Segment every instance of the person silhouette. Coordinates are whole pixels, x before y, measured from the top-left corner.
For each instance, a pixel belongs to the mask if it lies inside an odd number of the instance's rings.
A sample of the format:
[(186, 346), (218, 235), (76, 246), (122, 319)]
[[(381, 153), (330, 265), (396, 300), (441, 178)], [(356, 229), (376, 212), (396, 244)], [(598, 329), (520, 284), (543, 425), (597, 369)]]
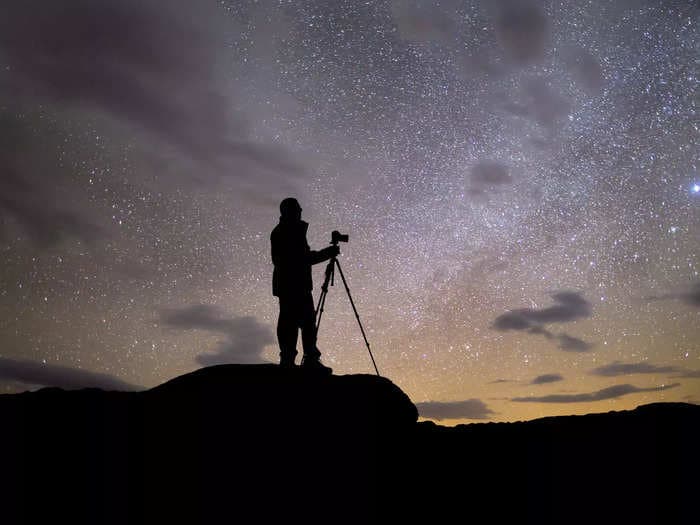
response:
[(280, 365), (284, 367), (294, 367), (297, 353), (296, 347), (299, 328), (302, 333), (303, 355), (301, 365), (306, 368), (313, 368), (329, 372), (330, 368), (323, 365), (320, 361), (321, 354), (316, 345), (316, 316), (312, 294), (313, 287), (311, 266), (339, 255), (339, 246), (333, 245), (319, 251), (311, 251), (306, 238), (308, 223), (301, 219), (302, 208), (295, 198), (290, 197), (280, 201), (280, 222), (272, 231), (270, 236), (272, 261), (274, 265), (272, 283), (273, 295), (278, 297), (280, 306), (277, 328), (277, 336), (280, 349)]

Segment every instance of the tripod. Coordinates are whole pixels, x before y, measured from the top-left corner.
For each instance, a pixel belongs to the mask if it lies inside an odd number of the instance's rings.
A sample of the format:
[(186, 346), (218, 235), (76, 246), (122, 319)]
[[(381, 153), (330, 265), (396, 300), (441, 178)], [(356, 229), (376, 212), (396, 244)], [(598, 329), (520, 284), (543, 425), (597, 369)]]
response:
[(332, 287), (334, 284), (334, 279), (335, 267), (337, 266), (339, 272), (356, 318), (373, 364), (376, 374), (381, 377), (379, 372), (362, 325), (348, 286), (344, 276), (339, 262), (336, 257), (332, 257), (326, 267), (325, 274), (325, 278), (321, 288), (322, 290), (319, 299), (318, 305), (316, 309), (316, 335), (318, 335), (321, 319), (323, 314), (326, 297), (327, 295), (329, 282)]

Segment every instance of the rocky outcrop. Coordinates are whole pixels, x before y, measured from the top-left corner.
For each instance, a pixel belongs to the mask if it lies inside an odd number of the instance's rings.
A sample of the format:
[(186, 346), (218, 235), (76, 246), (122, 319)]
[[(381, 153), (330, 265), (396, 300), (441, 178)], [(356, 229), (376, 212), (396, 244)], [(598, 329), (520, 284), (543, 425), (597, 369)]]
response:
[(70, 392), (50, 387), (36, 392), (0, 397), (0, 416), (3, 422), (2, 449), (11, 452), (3, 467), (4, 501), (14, 502), (4, 508), (17, 522), (34, 521), (35, 513), (50, 509), (53, 519), (60, 515), (73, 522), (82, 512), (90, 523), (162, 523), (171, 519), (185, 519), (193, 523), (245, 522), (244, 516), (255, 516), (252, 522), (263, 523), (283, 517), (292, 521), (303, 518), (305, 522), (333, 522), (329, 513), (345, 508), (345, 516), (370, 521), (376, 510), (382, 475), (391, 471), (386, 465), (386, 451), (414, 428), (419, 414), (410, 399), (388, 379), (369, 375), (333, 376), (298, 368), (284, 369), (274, 365), (223, 365), (200, 369), (143, 392), (105, 392), (94, 388)]

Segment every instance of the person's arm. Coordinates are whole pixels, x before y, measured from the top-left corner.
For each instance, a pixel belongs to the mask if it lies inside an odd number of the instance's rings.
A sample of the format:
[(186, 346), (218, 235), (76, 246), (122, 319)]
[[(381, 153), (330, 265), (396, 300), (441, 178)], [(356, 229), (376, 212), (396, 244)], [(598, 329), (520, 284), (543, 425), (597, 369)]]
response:
[(308, 259), (311, 265), (317, 264), (323, 262), (332, 258), (339, 254), (339, 248), (337, 245), (333, 245), (318, 251), (309, 251)]

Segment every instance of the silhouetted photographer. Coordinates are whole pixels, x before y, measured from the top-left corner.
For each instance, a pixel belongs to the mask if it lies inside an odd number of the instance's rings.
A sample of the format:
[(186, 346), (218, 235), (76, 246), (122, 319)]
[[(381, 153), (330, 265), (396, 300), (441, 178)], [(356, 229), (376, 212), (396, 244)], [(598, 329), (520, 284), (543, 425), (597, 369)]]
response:
[(316, 318), (312, 293), (312, 265), (334, 258), (340, 253), (337, 243), (319, 251), (311, 251), (306, 238), (308, 223), (301, 219), (302, 208), (295, 198), (285, 198), (280, 205), (280, 222), (273, 230), (270, 237), (273, 265), (273, 295), (279, 298), (280, 309), (277, 327), (277, 334), (280, 350), (280, 366), (293, 367), (297, 353), (296, 346), (299, 328), (302, 333), (303, 354), (302, 366), (331, 372), (330, 368), (323, 365), (320, 361), (321, 354), (316, 345)]

